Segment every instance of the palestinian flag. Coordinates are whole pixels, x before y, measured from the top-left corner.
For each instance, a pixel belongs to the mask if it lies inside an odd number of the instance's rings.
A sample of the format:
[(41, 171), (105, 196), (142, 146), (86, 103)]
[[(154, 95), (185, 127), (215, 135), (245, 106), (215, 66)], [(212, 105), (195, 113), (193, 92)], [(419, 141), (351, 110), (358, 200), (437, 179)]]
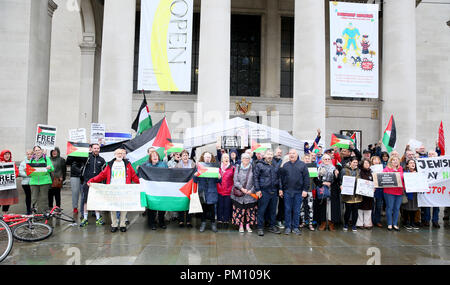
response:
[(4, 190), (15, 189), (16, 187), (16, 171), (15, 164), (13, 163), (0, 163), (0, 190)]
[(165, 149), (169, 155), (170, 152), (171, 153), (179, 153), (184, 150), (183, 144), (184, 143), (173, 140), (168, 140), (170, 141), (166, 144)]
[(165, 211), (185, 211), (189, 210), (190, 196), (193, 187), (197, 187), (192, 178), (196, 169), (170, 168), (172, 169), (165, 168), (147, 167), (143, 165), (139, 167), (138, 174), (140, 178), (140, 185), (142, 185), (143, 192), (141, 192), (141, 206), (152, 210)]
[(252, 141), (251, 150), (252, 152), (259, 153), (264, 152), (268, 149), (271, 149), (271, 143), (259, 143), (255, 141)]
[(441, 155), (444, 156), (445, 154), (445, 142), (443, 126), (442, 120), (440, 126), (439, 131), (439, 135), (438, 144), (439, 148), (441, 151)]
[(110, 160), (114, 159), (114, 151), (119, 148), (123, 148), (124, 143), (128, 142), (129, 140), (125, 141), (124, 141), (106, 145), (101, 147), (100, 149), (100, 153), (99, 155), (107, 162), (112, 161)]
[(388, 125), (385, 130), (382, 141), (386, 148), (388, 153), (391, 153), (394, 147), (395, 147), (396, 139), (396, 131), (395, 122), (392, 114), (388, 124)]
[(25, 169), (27, 176), (41, 176), (46, 175), (48, 171), (46, 163), (27, 163)]
[(195, 175), (201, 178), (219, 178), (219, 168), (217, 167), (208, 167), (200, 163), (198, 163), (197, 166), (197, 173), (196, 171)]
[(144, 93), (144, 98), (139, 109), (137, 116), (132, 125), (132, 129), (136, 131), (138, 135), (142, 134), (145, 131), (151, 128), (152, 128), (152, 121), (151, 119), (149, 107), (148, 107), (145, 95)]
[(313, 166), (308, 166), (309, 176), (311, 178), (319, 177), (318, 176), (318, 170), (316, 166), (315, 165)]
[(143, 163), (148, 161), (148, 154), (147, 152), (150, 147), (154, 147), (158, 153), (161, 159), (163, 159), (165, 155), (164, 152), (166, 145), (171, 141), (171, 135), (165, 118), (164, 118), (150, 129), (144, 132), (140, 135), (129, 141), (123, 144), (123, 146), (126, 150), (127, 154), (126, 158), (130, 161), (132, 165), (135, 170), (138, 165), (142, 165)]
[(78, 157), (88, 157), (89, 155), (89, 144), (87, 143), (81, 143), (67, 142), (67, 156)]
[(38, 135), (44, 136), (48, 136), (53, 137), (56, 135), (56, 128), (48, 126), (40, 125), (38, 125), (38, 130), (37, 128)]
[(319, 148), (316, 142), (314, 140), (314, 145), (313, 152), (317, 154), (319, 152)]
[(335, 146), (339, 148), (349, 149), (350, 143), (351, 142), (355, 143), (353, 142), (355, 141), (351, 139), (353, 138), (344, 135), (338, 134), (332, 134), (331, 139), (331, 147), (333, 147)]
[(0, 175), (15, 175), (15, 167), (14, 163), (0, 163)]

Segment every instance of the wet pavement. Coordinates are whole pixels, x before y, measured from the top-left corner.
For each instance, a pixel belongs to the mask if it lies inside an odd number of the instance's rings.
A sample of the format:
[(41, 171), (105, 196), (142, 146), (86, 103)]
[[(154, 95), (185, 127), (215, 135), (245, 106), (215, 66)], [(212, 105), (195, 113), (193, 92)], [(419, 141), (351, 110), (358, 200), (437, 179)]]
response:
[[(89, 264), (104, 265), (116, 264), (181, 265), (229, 265), (233, 264), (266, 265), (278, 264), (299, 265), (303, 264), (360, 265), (370, 264), (393, 265), (435, 264), (450, 265), (450, 230), (442, 226), (442, 212), (440, 229), (422, 229), (410, 232), (404, 229), (399, 232), (389, 232), (385, 229), (362, 230), (345, 232), (340, 229), (335, 232), (326, 231), (322, 232), (305, 230), (301, 236), (292, 235), (277, 235), (267, 232), (264, 237), (259, 237), (256, 232), (243, 234), (231, 229), (214, 233), (208, 228), (203, 234), (198, 231), (199, 221), (194, 220), (194, 229), (179, 228), (177, 222), (171, 222), (165, 230), (158, 228), (155, 232), (148, 228), (146, 218), (138, 213), (128, 213), (129, 224), (127, 232), (110, 233), (109, 214), (104, 214), (107, 224), (103, 226), (95, 226), (95, 217), (89, 217), (89, 225), (83, 228), (61, 221), (53, 221), (54, 231), (50, 237), (42, 241), (29, 243), (15, 240), (12, 251), (2, 264), (39, 265)], [(64, 188), (62, 192), (62, 207), (67, 213), (72, 214), (70, 189)], [(11, 207), (10, 213), (25, 213), (23, 190), (20, 192), (20, 204)]]

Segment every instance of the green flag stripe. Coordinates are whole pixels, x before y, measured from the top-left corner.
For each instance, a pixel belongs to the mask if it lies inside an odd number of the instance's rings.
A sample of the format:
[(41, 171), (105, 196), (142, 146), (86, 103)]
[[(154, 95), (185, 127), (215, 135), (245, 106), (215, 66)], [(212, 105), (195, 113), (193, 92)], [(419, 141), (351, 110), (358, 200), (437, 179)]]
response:
[(42, 135), (51, 136), (55, 136), (55, 133), (48, 133), (42, 132), (38, 134)]
[(147, 208), (154, 210), (165, 211), (185, 211), (189, 210), (189, 205), (190, 201), (188, 197), (155, 196), (146, 195), (146, 192), (141, 192), (141, 206)]
[(7, 171), (1, 172), (0, 170), (0, 175), (6, 175), (13, 174), (16, 172), (14, 171)]
[(137, 166), (139, 166), (149, 161), (149, 155), (147, 155), (138, 160), (133, 162), (132, 165), (133, 169), (134, 169), (136, 173), (137, 171)]
[(139, 127), (138, 132), (141, 133), (151, 128), (152, 127), (152, 123), (150, 117), (148, 117), (143, 120), (139, 122)]

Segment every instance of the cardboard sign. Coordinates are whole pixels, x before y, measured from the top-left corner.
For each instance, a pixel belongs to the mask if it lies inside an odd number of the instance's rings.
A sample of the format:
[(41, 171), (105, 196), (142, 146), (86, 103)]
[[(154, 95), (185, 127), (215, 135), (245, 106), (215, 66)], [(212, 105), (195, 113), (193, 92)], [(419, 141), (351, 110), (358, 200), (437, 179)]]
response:
[(414, 153), (416, 149), (420, 148), (423, 144), (423, 143), (419, 141), (414, 139), (410, 139), (408, 143), (408, 144), (410, 147), (411, 151), (414, 151)]
[(0, 163), (0, 191), (5, 190), (16, 189), (16, 183), (15, 168), (15, 164), (13, 163)]
[(37, 129), (35, 145), (47, 150), (52, 150), (55, 148), (56, 142), (56, 127), (47, 125), (37, 124)]
[(79, 142), (81, 143), (85, 143), (87, 142), (86, 129), (84, 128), (80, 128), (76, 129), (69, 129), (69, 141), (77, 143)]
[(343, 195), (354, 195), (355, 187), (356, 177), (352, 176), (343, 176), (342, 186), (341, 193)]
[(376, 188), (390, 188), (403, 187), (402, 181), (401, 178), (400, 173), (396, 172), (385, 172), (381, 173), (374, 173), (373, 177), (374, 181), (374, 184)]
[(373, 181), (362, 179), (357, 179), (356, 194), (369, 197), (374, 197), (374, 193), (375, 189)]
[(418, 207), (450, 207), (450, 156), (439, 156), (441, 157), (423, 158), (417, 160), (417, 171), (426, 175), (429, 187), (427, 192), (418, 194)]
[(93, 143), (100, 143), (101, 145), (105, 144), (105, 135), (106, 129), (105, 124), (93, 123), (91, 123), (91, 133), (90, 142)]
[(428, 192), (429, 186), (427, 179), (427, 175), (424, 173), (404, 173), (404, 175), (405, 191), (409, 193), (415, 192), (417, 193)]
[(218, 138), (218, 143), (222, 149), (241, 149), (243, 148), (242, 137), (236, 136), (222, 136)]
[(142, 189), (141, 184), (130, 184), (120, 185), (104, 184), (92, 183), (89, 189), (89, 194), (87, 204), (87, 210), (110, 211), (125, 211), (129, 212), (134, 211), (145, 211), (145, 208), (141, 207), (141, 202), (140, 197)]

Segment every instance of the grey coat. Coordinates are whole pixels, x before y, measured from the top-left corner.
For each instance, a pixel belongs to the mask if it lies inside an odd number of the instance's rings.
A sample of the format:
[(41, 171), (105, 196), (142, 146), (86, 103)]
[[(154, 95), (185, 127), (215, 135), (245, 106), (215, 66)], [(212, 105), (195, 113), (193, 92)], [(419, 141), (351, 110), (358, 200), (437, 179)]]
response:
[[(234, 186), (239, 189), (242, 189), (245, 183), (247, 174), (250, 170), (250, 172), (248, 176), (248, 181), (246, 187), (246, 189), (251, 190), (253, 194), (255, 192), (253, 180), (253, 166), (250, 164), (249, 168), (245, 169), (240, 166), (236, 166), (236, 169), (234, 175)], [(232, 197), (230, 198), (240, 204), (249, 204), (257, 202), (257, 200), (249, 195), (245, 195), (241, 197), (237, 197), (233, 195), (233, 191), (232, 191), (230, 196)]]

